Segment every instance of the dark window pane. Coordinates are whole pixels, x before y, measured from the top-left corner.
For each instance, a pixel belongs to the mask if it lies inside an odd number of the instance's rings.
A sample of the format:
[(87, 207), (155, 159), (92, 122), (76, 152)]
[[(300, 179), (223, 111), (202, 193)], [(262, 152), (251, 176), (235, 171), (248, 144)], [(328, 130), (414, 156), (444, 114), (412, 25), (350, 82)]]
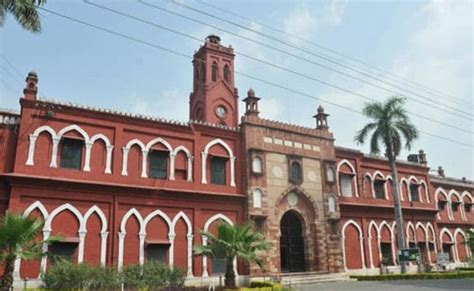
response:
[(381, 245), (382, 261), (387, 265), (393, 265), (392, 248), (392, 247), (391, 243), (383, 243), (382, 241)]
[(216, 63), (213, 63), (212, 68), (212, 81), (214, 81), (214, 83), (217, 79), (218, 68)]
[(152, 151), (149, 155), (149, 176), (153, 178), (164, 179), (166, 179), (167, 175), (167, 162), (168, 152), (154, 150), (156, 151)]
[(166, 255), (169, 248), (169, 244), (148, 244), (146, 250), (146, 254), (147, 262), (155, 262), (166, 263)]
[(211, 183), (214, 184), (221, 185), (225, 185), (226, 183), (226, 166), (227, 158), (217, 157), (212, 157), (211, 160)]
[(458, 210), (458, 208), (459, 204), (455, 202), (452, 202), (451, 207), (452, 205), (452, 210), (453, 212), (457, 212)]
[(81, 169), (82, 154), (82, 150), (84, 143), (82, 140), (70, 139), (63, 139), (61, 145), (61, 160), (60, 165), (62, 168), (77, 169)]
[(50, 245), (48, 249), (49, 249), (51, 264), (54, 265), (54, 263), (60, 259), (65, 260), (72, 262), (74, 257), (75, 250), (76, 250), (78, 245), (77, 243), (63, 242), (55, 242)]
[(224, 78), (226, 82), (229, 82), (230, 78), (230, 70), (228, 65), (225, 65), (224, 70)]
[(377, 199), (385, 199), (385, 181), (381, 180), (375, 180), (374, 182), (374, 186), (375, 196)]
[(224, 274), (226, 271), (226, 260), (224, 259), (214, 258), (216, 259), (212, 259), (212, 274)]
[(438, 209), (442, 211), (446, 208), (445, 207), (446, 203), (443, 201), (438, 201)]
[(291, 167), (291, 180), (295, 181), (299, 181), (302, 180), (302, 174), (301, 165), (297, 162), (292, 162)]
[(419, 186), (415, 184), (411, 184), (410, 187), (410, 189), (411, 201), (415, 201), (418, 202), (419, 200), (419, 193), (418, 188)]

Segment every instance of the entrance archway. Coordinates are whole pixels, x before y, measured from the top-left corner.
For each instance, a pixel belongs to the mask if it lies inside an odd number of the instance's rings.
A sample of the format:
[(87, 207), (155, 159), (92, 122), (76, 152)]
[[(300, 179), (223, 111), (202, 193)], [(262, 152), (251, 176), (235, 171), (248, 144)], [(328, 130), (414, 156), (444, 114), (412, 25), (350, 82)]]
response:
[(280, 242), (280, 252), (281, 272), (305, 272), (305, 255), (304, 248), (303, 227), (300, 219), (294, 211), (288, 211), (283, 216), (280, 223), (280, 229), (281, 233)]

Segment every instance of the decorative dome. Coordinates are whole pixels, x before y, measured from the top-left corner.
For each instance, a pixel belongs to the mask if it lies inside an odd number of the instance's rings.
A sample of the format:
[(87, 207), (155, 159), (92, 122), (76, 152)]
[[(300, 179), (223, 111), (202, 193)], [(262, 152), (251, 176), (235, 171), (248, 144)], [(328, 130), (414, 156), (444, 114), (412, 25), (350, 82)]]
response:
[(247, 96), (250, 97), (255, 97), (255, 91), (251, 88), (250, 88), (247, 93)]
[(38, 78), (37, 77), (37, 73), (33, 71), (31, 71), (28, 73), (28, 77)]
[(318, 113), (324, 113), (324, 107), (323, 109), (322, 105), (319, 105), (318, 109), (317, 110)]

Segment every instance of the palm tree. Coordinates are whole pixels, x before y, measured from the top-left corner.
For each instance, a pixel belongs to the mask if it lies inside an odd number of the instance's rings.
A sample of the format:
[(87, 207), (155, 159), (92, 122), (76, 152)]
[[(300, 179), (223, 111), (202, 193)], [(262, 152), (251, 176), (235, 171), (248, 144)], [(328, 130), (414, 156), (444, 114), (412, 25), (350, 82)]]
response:
[[(355, 135), (355, 141), (359, 144), (363, 144), (367, 139), (370, 133), (372, 132), (370, 139), (370, 152), (373, 154), (380, 154), (381, 150), (381, 146), (383, 146), (390, 166), (393, 184), (394, 206), (397, 229), (397, 241), (398, 249), (400, 250), (406, 247), (403, 232), (403, 219), (400, 201), (399, 185), (397, 176), (396, 159), (400, 152), (403, 146), (403, 137), (404, 141), (404, 147), (409, 150), (413, 142), (418, 136), (418, 130), (411, 122), (404, 107), (405, 99), (394, 96), (390, 98), (384, 103), (376, 102), (366, 104), (363, 110), (363, 114), (372, 120), (367, 124)], [(401, 262), (402, 272), (405, 273), (405, 265)]]
[(243, 260), (247, 263), (255, 263), (262, 269), (262, 261), (258, 253), (260, 251), (269, 250), (270, 245), (265, 239), (263, 235), (259, 232), (255, 232), (249, 224), (241, 225), (237, 225), (233, 226), (226, 223), (220, 223), (217, 228), (217, 236), (215, 236), (209, 232), (202, 232), (202, 234), (208, 241), (207, 245), (196, 246), (194, 249), (195, 255), (204, 255), (216, 258), (222, 258), (226, 261), (225, 284), (226, 287), (235, 287), (235, 276), (233, 264), (235, 258), (239, 258)]
[(37, 33), (41, 31), (41, 27), (40, 16), (37, 10), (37, 6), (43, 6), (46, 2), (46, 0), (0, 0), (0, 27), (3, 26), (7, 12), (8, 13), (12, 14), (14, 18), (18, 21), (23, 28), (27, 30), (32, 32)]
[(43, 221), (35, 218), (25, 217), (19, 214), (15, 214), (6, 212), (0, 224), (0, 262), (2, 262), (4, 272), (0, 287), (2, 291), (10, 290), (13, 283), (13, 279), (14, 263), (17, 257), (26, 260), (37, 259), (44, 255), (42, 250), (43, 244), (52, 242), (58, 239), (55, 237), (51, 237), (46, 240), (37, 240), (38, 236), (43, 229), (44, 223)]

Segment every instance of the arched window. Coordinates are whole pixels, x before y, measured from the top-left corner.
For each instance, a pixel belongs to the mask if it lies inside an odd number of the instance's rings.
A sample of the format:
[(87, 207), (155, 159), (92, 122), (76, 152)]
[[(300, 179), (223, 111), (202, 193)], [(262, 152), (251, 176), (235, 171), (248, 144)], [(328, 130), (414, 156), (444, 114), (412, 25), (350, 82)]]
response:
[(212, 67), (212, 80), (214, 83), (217, 79), (218, 70), (217, 63), (215, 62), (213, 62)]
[(61, 168), (75, 169), (80, 170), (82, 162), (82, 154), (84, 145), (84, 141), (80, 139), (70, 138), (63, 138), (61, 144), (61, 159), (60, 164)]
[(302, 169), (300, 163), (296, 161), (293, 161), (291, 164), (291, 171), (290, 176), (292, 181), (301, 181), (302, 179)]
[(201, 69), (200, 71), (202, 72), (200, 72), (202, 76), (201, 77), (202, 82), (204, 83), (206, 80), (206, 70), (204, 62), (202, 62), (201, 65)]
[(223, 157), (213, 156), (210, 161), (211, 175), (211, 184), (220, 185), (226, 185), (226, 163), (228, 159)]
[(230, 82), (230, 70), (228, 65), (227, 64), (224, 66), (224, 70), (223, 72), (224, 78), (226, 82)]
[(331, 166), (327, 166), (326, 171), (326, 179), (328, 183), (334, 183), (335, 181), (335, 171), (333, 167)]
[(167, 177), (167, 158), (169, 153), (165, 151), (158, 150), (154, 150), (150, 152), (149, 157), (149, 176), (152, 178), (162, 179), (166, 179)]
[(409, 189), (411, 198), (411, 201), (418, 202), (420, 201), (419, 192), (419, 184), (416, 184), (412, 182), (411, 181)]
[(255, 174), (262, 174), (262, 167), (263, 163), (261, 158), (259, 157), (254, 157), (252, 161), (252, 172)]
[(261, 208), (262, 206), (262, 191), (258, 189), (254, 189), (252, 193), (253, 203), (253, 207), (256, 208)]
[(333, 196), (329, 196), (328, 199), (328, 211), (329, 213), (333, 213), (336, 212), (336, 201), (334, 197)]
[(385, 199), (385, 184), (386, 180), (378, 179), (376, 178), (373, 183), (374, 183), (374, 186), (375, 198), (380, 199)]

